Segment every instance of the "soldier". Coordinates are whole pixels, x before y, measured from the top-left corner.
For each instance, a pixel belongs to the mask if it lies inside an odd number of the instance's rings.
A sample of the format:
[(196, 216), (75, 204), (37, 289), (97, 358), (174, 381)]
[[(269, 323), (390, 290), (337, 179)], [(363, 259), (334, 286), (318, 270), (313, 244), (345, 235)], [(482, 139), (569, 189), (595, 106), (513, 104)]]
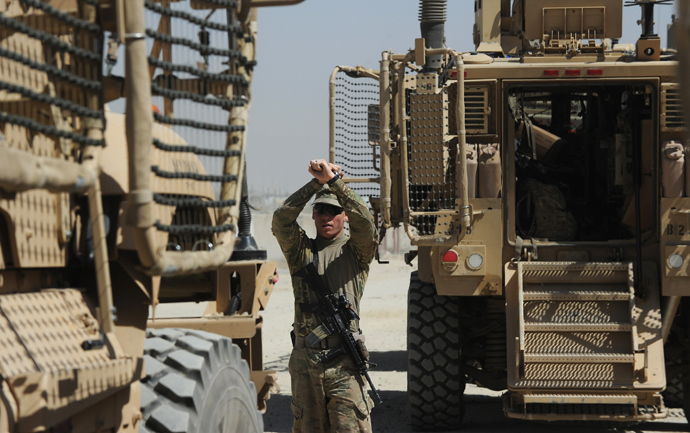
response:
[[(357, 313), (370, 265), (377, 249), (377, 232), (374, 220), (363, 200), (340, 180), (342, 172), (340, 167), (321, 159), (309, 161), (308, 171), (315, 177), (291, 196), (274, 212), (272, 230), (286, 258), (291, 274), (313, 261), (329, 290), (345, 295)], [(289, 362), (292, 390), (293, 432), (371, 432), (370, 412), (374, 405), (364, 387), (363, 379), (348, 356), (341, 355), (324, 364), (318, 361), (319, 356), (341, 345), (340, 336), (325, 337), (314, 348), (305, 341), (306, 337), (318, 333), (319, 321), (318, 314), (301, 311), (300, 304), (315, 304), (318, 298), (301, 279), (293, 276), (292, 281), (295, 300), (295, 314), (293, 326), (294, 347)], [(316, 193), (312, 213), (318, 235), (311, 240), (296, 221), (303, 208)], [(350, 329), (365, 354), (364, 340), (357, 321), (352, 320)], [(349, 236), (344, 234), (344, 222), (349, 222)]]

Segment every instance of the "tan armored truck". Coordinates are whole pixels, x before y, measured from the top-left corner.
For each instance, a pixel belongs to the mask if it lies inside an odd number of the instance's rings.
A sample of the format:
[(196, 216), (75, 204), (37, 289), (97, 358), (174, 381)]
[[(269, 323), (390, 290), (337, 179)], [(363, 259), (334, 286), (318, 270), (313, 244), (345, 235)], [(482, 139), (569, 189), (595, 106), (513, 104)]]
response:
[[(298, 3), (302, 0), (203, 0), (195, 1), (103, 0), (1, 0), (0, 5), (0, 432), (113, 432), (262, 432), (264, 403), (276, 386), (273, 372), (263, 371), (260, 311), (266, 306), (277, 278), (275, 263), (266, 261), (250, 234), (251, 217), (246, 197), (245, 138), (256, 33), (256, 7)], [(156, 305), (184, 301), (209, 302), (205, 313), (197, 318), (161, 318), (156, 313)], [(124, 114), (110, 112), (106, 103), (123, 108)]]
[[(505, 416), (528, 420), (634, 422), (664, 418), (672, 406), (690, 409), (690, 284), (688, 266), (690, 255), (690, 162), (677, 73), (676, 51), (661, 48), (659, 37), (653, 33), (654, 9), (665, 1), (577, 0), (475, 0), (474, 53), (461, 53), (445, 46), (446, 1), (420, 0), (421, 35), (408, 53), (383, 52), (379, 70), (341, 66), (331, 76), (331, 158), (349, 173), (351, 186), (368, 196), (383, 228), (403, 227), (415, 248), (406, 258), (418, 260), (418, 271), (411, 274), (408, 312), (408, 387), (411, 424), (416, 429), (449, 429), (458, 426), (464, 415), (463, 393), (468, 379), (480, 386), (502, 391)], [(621, 45), (623, 6), (641, 9), (642, 32), (636, 44)]]

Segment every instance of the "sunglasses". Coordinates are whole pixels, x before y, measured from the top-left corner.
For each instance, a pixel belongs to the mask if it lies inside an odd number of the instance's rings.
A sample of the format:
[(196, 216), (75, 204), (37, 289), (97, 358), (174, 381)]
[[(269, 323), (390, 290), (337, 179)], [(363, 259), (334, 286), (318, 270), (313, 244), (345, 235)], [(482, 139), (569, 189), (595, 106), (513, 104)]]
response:
[(325, 215), (327, 214), (331, 216), (337, 216), (343, 212), (343, 208), (336, 206), (322, 203), (314, 204), (314, 209), (317, 214), (321, 215)]

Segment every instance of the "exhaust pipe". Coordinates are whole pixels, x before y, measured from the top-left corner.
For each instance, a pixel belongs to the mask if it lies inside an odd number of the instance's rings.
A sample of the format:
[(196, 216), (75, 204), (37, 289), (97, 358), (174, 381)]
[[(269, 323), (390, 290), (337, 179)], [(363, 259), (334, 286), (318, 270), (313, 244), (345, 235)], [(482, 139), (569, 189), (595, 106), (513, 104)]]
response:
[[(425, 47), (428, 49), (443, 48), (445, 43), (445, 32), (446, 10), (447, 3), (446, 0), (420, 0), (419, 15), (421, 34), (425, 41)], [(426, 56), (426, 62), (424, 66), (424, 70), (440, 69), (442, 67), (443, 55)]]

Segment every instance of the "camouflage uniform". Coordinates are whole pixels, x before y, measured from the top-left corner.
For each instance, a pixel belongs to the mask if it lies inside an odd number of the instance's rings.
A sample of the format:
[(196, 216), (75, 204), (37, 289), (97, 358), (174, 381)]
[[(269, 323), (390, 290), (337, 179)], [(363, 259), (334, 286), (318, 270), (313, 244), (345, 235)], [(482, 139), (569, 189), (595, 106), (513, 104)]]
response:
[[(293, 327), (298, 343), (293, 350), (289, 363), (292, 385), (292, 410), (294, 417), (293, 432), (371, 432), (370, 412), (374, 405), (364, 387), (363, 379), (348, 356), (342, 355), (325, 364), (319, 362), (318, 357), (328, 349), (304, 347), (303, 341), (320, 323), (316, 314), (300, 311), (300, 303), (317, 304), (317, 296), (297, 277), (293, 277), (292, 282), (295, 300), (295, 315)], [(377, 235), (374, 220), (363, 200), (339, 179), (329, 186), (348, 217), (350, 236), (343, 234), (331, 240), (319, 237), (313, 242), (296, 222), (298, 216), (311, 197), (323, 187), (315, 178), (287, 199), (274, 213), (272, 229), (286, 258), (291, 275), (312, 261), (313, 244), (319, 252), (316, 259), (318, 271), (330, 289), (346, 296), (358, 314), (360, 301), (371, 263), (377, 249)], [(358, 332), (358, 324), (353, 321), (351, 327), (352, 332)], [(328, 337), (322, 344), (332, 339)]]

